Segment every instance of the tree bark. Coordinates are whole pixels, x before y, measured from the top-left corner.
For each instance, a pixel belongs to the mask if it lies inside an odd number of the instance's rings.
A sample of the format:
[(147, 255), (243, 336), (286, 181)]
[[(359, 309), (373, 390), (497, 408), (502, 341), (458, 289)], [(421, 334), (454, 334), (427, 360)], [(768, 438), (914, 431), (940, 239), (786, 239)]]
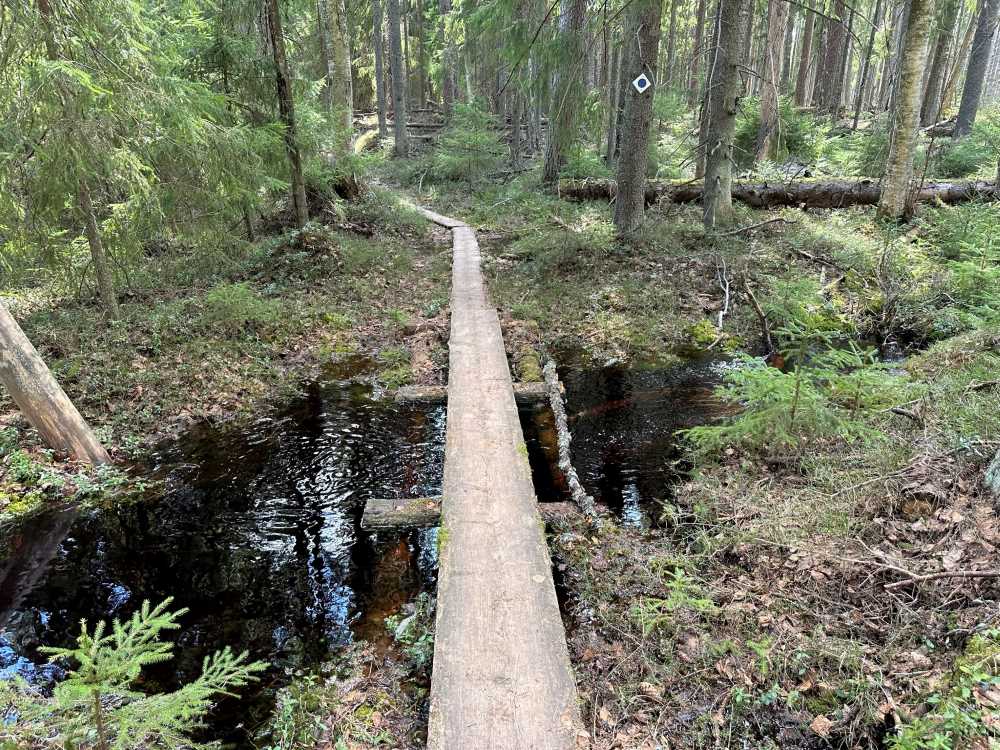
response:
[(812, 46), (816, 15), (810, 10), (806, 10), (804, 27), (794, 95), (794, 105), (803, 107), (807, 101), (809, 77), (812, 53)]
[(330, 22), (332, 49), (332, 72), (331, 87), (334, 122), (338, 132), (335, 134), (338, 151), (343, 155), (349, 150), (353, 125), (353, 88), (350, 43), (348, 33), (345, 0), (328, 0), (333, 14)]
[(784, 52), (783, 38), (786, 26), (789, 6), (785, 0), (768, 0), (768, 15), (767, 38), (764, 51), (764, 64), (761, 72), (760, 123), (756, 141), (755, 160), (769, 159), (774, 157), (777, 149), (779, 130), (779, 84)]
[(937, 40), (929, 73), (922, 106), (920, 124), (925, 127), (937, 122), (940, 109), (940, 98), (943, 82), (945, 68), (951, 42), (953, 36), (958, 12), (959, 0), (944, 0), (941, 16)]
[(617, 44), (611, 54), (611, 68), (608, 89), (608, 103), (609, 107), (607, 137), (606, 142), (605, 161), (608, 166), (614, 165), (617, 154), (618, 134), (617, 130), (620, 98), (622, 96), (621, 79), (622, 46)]
[(782, 56), (782, 69), (780, 83), (780, 89), (788, 93), (792, 66), (791, 60), (795, 41), (796, 13), (797, 6), (790, 4), (787, 15), (785, 36), (783, 45)]
[(844, 21), (846, 6), (843, 0), (835, 0), (833, 16), (827, 23), (828, 32), (826, 46), (821, 70), (822, 74), (819, 103), (822, 109), (834, 117), (838, 116), (843, 89), (842, 70), (841, 65), (846, 37), (846, 25)]
[(873, 16), (873, 20), (868, 39), (861, 68), (859, 74), (858, 89), (856, 97), (852, 130), (856, 130), (858, 126), (861, 112), (865, 99), (865, 94), (870, 76), (871, 62), (875, 39), (881, 24), (881, 20), (883, 0), (876, 0)]
[(937, 120), (952, 103), (959, 78), (966, 65), (971, 48), (972, 41), (977, 27), (977, 14), (974, 14), (968, 24), (959, 50), (956, 55), (948, 78), (941, 95), (941, 100)]
[(280, 15), (279, 0), (267, 0), (266, 10), (275, 70), (279, 110), (284, 128), (284, 141), (291, 172), (291, 198), (298, 228), (303, 228), (308, 221), (309, 217), (302, 166), (301, 154), (298, 143), (292, 84), (287, 61)]
[(933, 0), (911, 0), (909, 17), (900, 62), (900, 76), (896, 104), (896, 114), (888, 159), (885, 184), (879, 204), (879, 215), (898, 219), (908, 212), (908, 198), (913, 169), (913, 157), (919, 119), (922, 73), (926, 60), (930, 22), (933, 9)]
[[(866, 179), (857, 181), (839, 180), (792, 183), (743, 182), (731, 184), (731, 199), (756, 209), (791, 207), (827, 209), (877, 205), (884, 191), (878, 182)], [(1000, 188), (991, 181), (958, 181), (927, 184), (918, 189), (912, 197), (916, 203), (931, 203), (958, 204), (975, 200), (1000, 200)], [(657, 181), (648, 181), (645, 190), (646, 205), (662, 200), (678, 203), (698, 202), (704, 198), (704, 185), (699, 183), (676, 183)], [(566, 200), (613, 200), (618, 189), (614, 180), (564, 180), (559, 181), (559, 194)]]
[(107, 464), (111, 461), (105, 449), (59, 385), (33, 346), (4, 305), (0, 303), (0, 380), (19, 409), (50, 447), (59, 452), (93, 464)]
[(457, 63), (453, 40), (448, 28), (448, 22), (451, 12), (451, 0), (439, 0), (440, 21), (439, 30), (440, 44), (442, 51), (442, 78), (441, 91), (443, 108), (446, 116), (450, 116), (452, 111), (456, 94), (456, 74), (455, 67)]
[(549, 126), (543, 170), (543, 182), (550, 185), (555, 183), (564, 164), (570, 148), (576, 139), (577, 118), (581, 97), (582, 77), (581, 63), (584, 51), (586, 0), (564, 0), (560, 23), (560, 34), (562, 59), (558, 69), (549, 116)]
[(86, 178), (81, 178), (78, 183), (77, 196), (94, 267), (98, 290), (104, 312), (108, 319), (115, 320), (119, 317), (118, 303), (111, 272), (93, 207), (89, 185)]
[(392, 91), (394, 115), (394, 152), (397, 157), (407, 157), (409, 150), (407, 124), (406, 85), (407, 79), (403, 56), (400, 26), (400, 17), (399, 0), (387, 0), (387, 18), (390, 46), (390, 73), (392, 81)]
[(703, 199), (703, 218), (706, 229), (712, 230), (718, 225), (730, 222), (732, 218), (732, 198), (731, 194), (733, 147), (737, 113), (742, 84), (738, 68), (741, 57), (740, 25), (744, 0), (719, 0), (716, 41), (713, 49), (706, 82), (706, 98), (707, 114), (703, 140), (705, 151), (705, 189)]
[[(382, 5), (380, 0), (372, 0), (372, 13), (373, 25), (372, 34), (374, 57), (375, 81), (378, 117), (379, 138), (386, 138), (388, 134), (387, 119), (387, 97), (384, 64), (385, 57), (383, 39), (384, 34)], [(446, 3), (449, 0), (441, 0)]]
[(663, 78), (663, 85), (668, 88), (672, 86), (674, 82), (676, 41), (677, 11), (680, 0), (670, 0), (670, 14), (665, 62), (666, 62)]
[(700, 73), (700, 63), (702, 56), (705, 52), (704, 48), (704, 34), (706, 10), (706, 0), (697, 0), (696, 22), (695, 26), (694, 47), (691, 62), (691, 73), (688, 90), (689, 94), (688, 106), (694, 108), (698, 102), (698, 94), (701, 90)]
[(630, 18), (626, 38), (630, 50), (627, 56), (629, 69), (626, 77), (630, 82), (623, 94), (625, 98), (621, 142), (621, 152), (618, 163), (618, 195), (615, 205), (614, 220), (617, 231), (621, 234), (631, 233), (641, 224), (645, 204), (644, 199), (649, 141), (655, 85), (640, 93), (630, 83), (644, 73), (653, 83), (657, 80), (657, 60), (660, 37), (662, 0), (634, 0), (629, 10)]
[(971, 49), (963, 93), (953, 138), (957, 139), (970, 133), (976, 117), (981, 99), (987, 66), (992, 52), (992, 43), (996, 30), (997, 16), (1000, 9), (1000, 0), (986, 0), (979, 15), (977, 26)]

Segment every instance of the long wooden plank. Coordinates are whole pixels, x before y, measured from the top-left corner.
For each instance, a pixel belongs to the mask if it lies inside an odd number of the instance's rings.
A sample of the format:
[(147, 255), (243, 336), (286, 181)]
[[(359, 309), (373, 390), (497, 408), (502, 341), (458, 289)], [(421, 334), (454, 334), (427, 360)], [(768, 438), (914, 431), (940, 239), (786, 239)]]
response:
[(447, 217), (424, 214), (453, 231), (454, 255), (452, 281), (449, 385), (437, 612), (428, 740), (429, 750), (563, 750), (587, 746), (551, 571), (551, 563), (534, 492), (497, 313), (488, 301), (480, 266), (480, 251), (472, 229)]

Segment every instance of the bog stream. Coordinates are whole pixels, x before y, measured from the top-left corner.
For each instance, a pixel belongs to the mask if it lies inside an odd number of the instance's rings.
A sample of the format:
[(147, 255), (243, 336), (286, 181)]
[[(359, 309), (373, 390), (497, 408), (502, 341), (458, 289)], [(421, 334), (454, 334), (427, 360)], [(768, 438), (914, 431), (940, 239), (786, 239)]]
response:
[[(359, 525), (365, 501), (371, 497), (417, 497), (439, 493), (443, 469), (446, 407), (423, 404), (398, 404), (374, 396), (370, 362), (360, 359), (339, 364), (305, 388), (305, 394), (250, 425), (197, 426), (155, 452), (136, 472), (160, 480), (147, 500), (111, 510), (86, 512), (60, 511), (35, 518), (11, 540), (12, 555), (0, 567), (0, 680), (18, 676), (44, 688), (60, 678), (62, 671), (37, 652), (40, 645), (69, 645), (79, 631), (79, 621), (127, 617), (147, 599), (157, 603), (172, 595), (174, 608), (187, 607), (172, 661), (146, 670), (143, 690), (172, 689), (198, 675), (204, 656), (228, 645), (274, 665), (260, 683), (244, 691), (243, 700), (224, 699), (210, 718), (206, 738), (224, 740), (229, 747), (250, 749), (274, 707), (274, 693), (295, 671), (313, 668), (359, 638), (392, 647), (384, 621), (423, 590), (433, 590), (436, 572), (436, 529), (389, 536), (370, 534)], [(661, 369), (583, 365), (578, 354), (561, 355), (575, 466), (586, 489), (622, 523), (643, 529), (653, 526), (683, 471), (676, 430), (711, 421), (721, 409), (710, 393), (720, 377), (718, 360), (692, 361)], [(523, 405), (520, 413), (539, 502), (566, 500), (549, 409)]]

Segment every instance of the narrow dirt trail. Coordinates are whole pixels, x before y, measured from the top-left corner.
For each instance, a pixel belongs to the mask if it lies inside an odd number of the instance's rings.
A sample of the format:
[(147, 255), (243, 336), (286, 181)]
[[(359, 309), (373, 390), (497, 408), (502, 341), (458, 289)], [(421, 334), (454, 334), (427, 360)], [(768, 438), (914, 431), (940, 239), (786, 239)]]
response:
[(576, 690), (551, 571), (551, 563), (535, 495), (497, 312), (489, 302), (480, 268), (480, 252), (474, 231), (462, 222), (421, 209), (426, 218), (453, 231), (453, 258), (447, 424), (436, 629), (429, 724), (428, 747), (432, 750), (561, 750), (586, 746), (588, 738), (581, 725)]

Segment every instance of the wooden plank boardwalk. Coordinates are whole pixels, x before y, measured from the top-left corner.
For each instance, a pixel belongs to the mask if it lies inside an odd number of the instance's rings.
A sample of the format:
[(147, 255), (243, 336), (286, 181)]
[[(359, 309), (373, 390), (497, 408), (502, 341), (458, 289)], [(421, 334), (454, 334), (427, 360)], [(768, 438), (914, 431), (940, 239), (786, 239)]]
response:
[(575, 682), (570, 663), (551, 570), (551, 563), (535, 495), (497, 313), (489, 302), (480, 268), (480, 252), (474, 231), (461, 222), (422, 209), (427, 218), (453, 231), (453, 257), (447, 422), (436, 627), (428, 738), (429, 750), (563, 750), (588, 746), (588, 737), (581, 724)]

